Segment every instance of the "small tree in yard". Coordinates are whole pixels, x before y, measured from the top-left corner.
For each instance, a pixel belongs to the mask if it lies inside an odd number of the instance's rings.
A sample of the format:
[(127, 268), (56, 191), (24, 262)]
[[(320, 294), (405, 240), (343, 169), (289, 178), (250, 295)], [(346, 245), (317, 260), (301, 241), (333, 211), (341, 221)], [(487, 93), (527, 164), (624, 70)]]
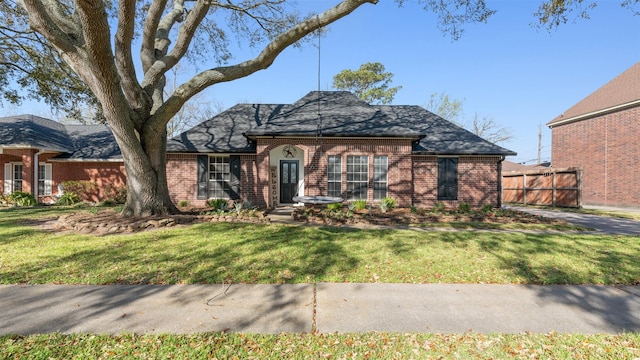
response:
[(400, 86), (394, 87), (389, 87), (393, 77), (393, 73), (385, 72), (385, 66), (377, 61), (376, 63), (366, 63), (362, 65), (356, 70), (344, 69), (333, 77), (333, 87), (339, 90), (344, 90), (352, 92), (361, 99), (371, 104), (388, 104), (392, 102), (395, 95), (401, 88)]
[[(344, 0), (320, 14), (301, 18), (289, 2), (281, 0), (2, 0), (0, 4), (0, 92), (4, 100), (14, 103), (25, 97), (35, 97), (43, 100), (55, 108), (72, 112), (82, 104), (90, 104), (97, 108), (96, 117), (104, 117), (121, 149), (127, 176), (127, 198), (123, 213), (127, 215), (163, 214), (178, 211), (169, 198), (165, 169), (167, 124), (191, 98), (210, 86), (242, 78), (269, 67), (283, 50), (297, 43), (306, 36), (346, 16), (364, 4), (376, 4), (378, 0)], [(461, 25), (470, 22), (485, 22), (494, 11), (487, 9), (484, 0), (454, 0), (450, 1), (418, 0), (429, 10), (437, 14), (439, 28), (457, 38), (461, 33)], [(203, 70), (195, 73), (170, 94), (165, 96), (167, 73), (184, 61), (191, 61)], [(228, 39), (236, 37), (262, 49), (255, 58), (229, 65), (232, 58)], [(559, 8), (563, 16), (579, 2), (567, 0), (547, 0), (549, 7), (541, 8), (539, 18), (554, 23)], [(404, 0), (395, 0), (401, 6)], [(136, 62), (134, 54), (140, 54)]]

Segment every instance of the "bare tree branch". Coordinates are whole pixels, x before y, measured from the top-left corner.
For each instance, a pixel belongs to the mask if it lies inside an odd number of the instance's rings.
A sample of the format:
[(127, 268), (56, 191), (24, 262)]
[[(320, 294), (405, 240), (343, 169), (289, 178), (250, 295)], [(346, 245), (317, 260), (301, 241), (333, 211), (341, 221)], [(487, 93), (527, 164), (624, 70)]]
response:
[(141, 59), (144, 73), (146, 73), (156, 60), (155, 53), (155, 39), (159, 23), (163, 12), (167, 4), (167, 0), (157, 0), (152, 2), (147, 12), (147, 15), (144, 22), (141, 50)]
[(151, 100), (146, 95), (138, 83), (136, 76), (135, 67), (132, 56), (131, 45), (134, 34), (135, 22), (135, 14), (136, 0), (121, 0), (119, 4), (117, 30), (115, 36), (115, 59), (118, 72), (122, 80), (122, 87), (127, 100), (134, 109), (144, 112), (148, 112), (150, 107)]
[(245, 77), (260, 70), (268, 68), (282, 51), (307, 35), (349, 14), (365, 3), (377, 4), (377, 0), (345, 0), (336, 6), (315, 17), (302, 21), (267, 44), (260, 54), (255, 58), (232, 66), (220, 67), (201, 72), (179, 87), (175, 91), (156, 112), (152, 119), (148, 122), (148, 126), (158, 126), (158, 124), (166, 124), (185, 102), (195, 95), (213, 84), (226, 82)]

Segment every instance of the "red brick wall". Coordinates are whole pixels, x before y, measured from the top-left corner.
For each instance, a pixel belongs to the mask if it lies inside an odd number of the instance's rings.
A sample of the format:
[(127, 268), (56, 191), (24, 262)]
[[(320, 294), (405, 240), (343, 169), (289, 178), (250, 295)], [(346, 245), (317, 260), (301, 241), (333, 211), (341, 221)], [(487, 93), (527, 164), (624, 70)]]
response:
[[(59, 154), (53, 153), (39, 154), (38, 161), (39, 164), (47, 163), (52, 165), (52, 194), (55, 196), (58, 192), (58, 185), (65, 181), (89, 181), (97, 185), (97, 191), (90, 194), (86, 200), (95, 202), (103, 200), (107, 197), (105, 190), (109, 190), (108, 187), (122, 187), (126, 186), (126, 180), (123, 162), (58, 162), (49, 160)], [(0, 156), (0, 191), (4, 191), (4, 164), (8, 162), (21, 162), (23, 165), (23, 179), (22, 188), (24, 192), (33, 193), (34, 188), (33, 185), (34, 173), (35, 155), (38, 151), (34, 149), (5, 149)], [(40, 200), (55, 201), (51, 198), (42, 196)]]
[[(206, 206), (206, 200), (201, 200), (197, 199), (197, 158), (198, 154), (167, 154), (167, 178), (170, 197), (176, 205), (181, 201), (188, 201), (189, 205), (194, 206)], [(240, 155), (241, 165), (240, 185), (242, 200), (249, 200), (255, 203), (256, 199), (256, 176), (255, 155)]]
[(462, 202), (469, 204), (473, 207), (480, 207), (486, 204), (497, 206), (499, 202), (499, 195), (498, 188), (499, 184), (498, 165), (501, 157), (493, 156), (458, 156), (458, 200), (437, 200), (438, 162), (438, 156), (413, 156), (413, 184), (414, 190), (412, 200), (415, 206), (428, 208), (439, 202), (443, 202), (448, 208), (455, 208)]
[(87, 198), (82, 200), (97, 202), (105, 199), (110, 195), (105, 193), (113, 187), (118, 188), (126, 186), (126, 179), (124, 166), (122, 162), (50, 162), (52, 165), (52, 186), (53, 194), (57, 194), (58, 184), (67, 181), (89, 181), (97, 185), (96, 189), (97, 191), (87, 194)]
[[(269, 151), (284, 144), (291, 144), (304, 151), (304, 167), (305, 195), (327, 195), (327, 155), (341, 155), (343, 168), (342, 185), (343, 196), (346, 195), (346, 155), (367, 155), (369, 159), (370, 182), (368, 196), (368, 201), (373, 203), (373, 156), (379, 155), (388, 157), (388, 196), (395, 198), (398, 206), (407, 207), (413, 204), (417, 206), (432, 207), (437, 201), (437, 156), (411, 156), (411, 140), (382, 139), (378, 140), (364, 139), (322, 139), (322, 149), (314, 139), (257, 139), (257, 155), (241, 155), (241, 196), (243, 200), (250, 200), (257, 206), (264, 207), (269, 204)], [(481, 206), (485, 204), (498, 205), (498, 163), (500, 157), (467, 157), (459, 157), (458, 169), (459, 175), (459, 194), (458, 201), (448, 201), (447, 206), (456, 207), (459, 202), (465, 202), (475, 206)], [(167, 154), (167, 173), (170, 195), (175, 204), (184, 199), (194, 206), (204, 206), (207, 200), (197, 200), (197, 154)]]
[(373, 190), (373, 156), (388, 156), (388, 196), (395, 198), (399, 206), (409, 206), (411, 202), (411, 160), (410, 156), (412, 147), (411, 141), (404, 139), (322, 139), (322, 147), (319, 142), (312, 138), (304, 139), (258, 139), (257, 143), (258, 189), (259, 198), (257, 203), (266, 205), (268, 201), (269, 159), (269, 151), (281, 145), (290, 144), (304, 150), (305, 182), (305, 196), (327, 195), (327, 155), (341, 155), (343, 172), (342, 181), (342, 189), (343, 197), (346, 193), (346, 155), (369, 155), (369, 182), (368, 201), (372, 202), (374, 197)]
[(34, 177), (34, 155), (39, 151), (35, 149), (4, 149), (2, 155), (0, 155), (0, 163), (2, 175), (0, 181), (2, 181), (2, 187), (0, 191), (4, 191), (4, 164), (8, 162), (21, 162), (23, 166), (22, 171), (22, 191), (30, 194), (33, 190), (32, 186)]
[(640, 129), (640, 106), (593, 118), (558, 126), (552, 128), (552, 165), (557, 168), (578, 167), (583, 168), (582, 179), (582, 203), (586, 205), (597, 205), (631, 207), (640, 207)]
[(191, 205), (196, 206), (205, 206), (205, 200), (197, 200), (197, 154), (167, 154), (167, 165), (166, 169), (169, 193), (172, 200), (175, 204), (185, 200)]

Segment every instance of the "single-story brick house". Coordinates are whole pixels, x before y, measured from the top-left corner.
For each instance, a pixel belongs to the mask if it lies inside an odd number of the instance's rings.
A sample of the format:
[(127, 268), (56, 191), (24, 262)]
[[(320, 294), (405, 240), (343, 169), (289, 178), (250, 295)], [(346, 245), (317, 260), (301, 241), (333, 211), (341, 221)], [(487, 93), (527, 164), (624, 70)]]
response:
[(210, 198), (225, 198), (251, 200), (255, 205), (272, 207), (293, 202), (295, 195), (340, 197), (347, 201), (361, 198), (373, 203), (386, 196), (396, 199), (399, 206), (429, 207), (440, 201), (453, 208), (461, 201), (474, 206), (500, 205), (501, 163), (505, 157), (516, 153), (489, 142), (418, 106), (370, 105), (348, 92), (314, 91), (292, 104), (239, 104), (170, 140), (167, 146), (167, 170), (170, 193), (174, 203), (185, 200), (194, 205), (202, 205)]
[(552, 165), (556, 168), (576, 167), (582, 169), (582, 204), (640, 208), (640, 61), (571, 107), (547, 124), (552, 130)]
[(123, 162), (120, 151), (111, 132), (105, 125), (66, 125), (47, 119), (31, 115), (0, 117), (0, 178), (4, 195), (19, 191), (31, 193), (41, 202), (53, 202), (60, 191), (59, 186), (63, 181), (88, 181), (96, 184), (95, 193), (89, 193), (86, 200), (97, 201), (104, 199), (106, 190), (125, 186), (125, 176)]
[[(247, 199), (260, 208), (292, 203), (294, 196), (324, 196), (339, 197), (347, 201), (362, 198), (372, 203), (386, 196), (396, 199), (399, 206), (429, 207), (440, 201), (453, 208), (463, 201), (473, 206), (500, 205), (501, 164), (505, 157), (516, 153), (491, 143), (418, 106), (370, 105), (349, 92), (310, 92), (294, 104), (239, 104), (169, 140), (167, 146), (167, 175), (170, 194), (174, 202), (186, 201), (195, 206), (202, 206), (210, 198)], [(65, 125), (33, 116), (0, 118), (0, 168), (5, 193), (20, 190), (34, 193), (41, 199), (57, 195), (57, 184), (67, 180), (89, 180), (99, 184), (124, 184), (125, 178), (121, 155), (113, 137), (106, 126)]]

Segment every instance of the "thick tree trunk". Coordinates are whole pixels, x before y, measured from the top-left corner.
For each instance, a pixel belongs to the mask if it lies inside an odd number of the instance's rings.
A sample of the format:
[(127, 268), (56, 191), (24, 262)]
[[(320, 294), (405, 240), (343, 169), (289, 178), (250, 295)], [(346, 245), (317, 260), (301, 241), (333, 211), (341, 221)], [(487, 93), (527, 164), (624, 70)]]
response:
[(165, 161), (166, 157), (164, 149), (154, 149), (146, 149), (147, 157), (144, 161), (125, 161), (125, 165), (127, 182), (127, 199), (122, 214), (125, 216), (139, 216), (160, 215), (176, 213), (179, 211), (172, 202), (169, 196), (168, 188), (166, 178), (166, 170)]
[(144, 216), (169, 214), (179, 212), (169, 197), (166, 174), (166, 128), (162, 126), (155, 128), (148, 128), (144, 127), (140, 130), (133, 129), (133, 119), (127, 119), (131, 111), (126, 110), (126, 105), (117, 106), (109, 101), (102, 104), (105, 109), (105, 115), (122, 153), (126, 173), (127, 185), (127, 198), (123, 212), (123, 216)]

